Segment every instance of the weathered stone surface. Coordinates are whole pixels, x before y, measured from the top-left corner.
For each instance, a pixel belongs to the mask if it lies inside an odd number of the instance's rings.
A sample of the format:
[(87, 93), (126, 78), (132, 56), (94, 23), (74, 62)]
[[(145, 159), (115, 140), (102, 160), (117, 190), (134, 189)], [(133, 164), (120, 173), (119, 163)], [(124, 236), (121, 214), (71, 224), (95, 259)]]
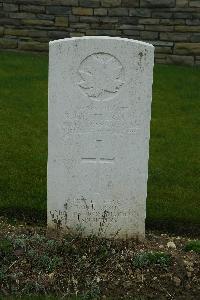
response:
[(94, 11), (94, 15), (100, 16), (104, 16), (107, 15), (107, 9), (105, 8), (95, 8)]
[(159, 23), (162, 25), (185, 25), (185, 20), (183, 19), (176, 19), (170, 18), (172, 19), (159, 19)]
[(141, 39), (146, 40), (156, 40), (158, 37), (158, 32), (146, 31), (141, 31), (140, 34)]
[(129, 12), (129, 16), (142, 17), (150, 17), (151, 15), (151, 11), (148, 9), (137, 8), (139, 9), (135, 8), (132, 8), (134, 9), (130, 9)]
[(80, 29), (84, 28), (87, 29), (88, 28), (88, 24), (86, 23), (73, 23), (72, 25), (71, 23), (71, 28), (76, 28)]
[(139, 21), (139, 24), (149, 25), (154, 24), (160, 24), (160, 20), (159, 19), (149, 18), (139, 18), (138, 23)]
[(5, 31), (5, 35), (20, 36), (28, 37), (26, 36), (35, 37), (43, 37), (47, 36), (47, 35), (46, 31), (37, 30), (25, 29), (8, 28), (6, 28)]
[(186, 19), (190, 19), (195, 18), (196, 13), (188, 12), (174, 12), (173, 15), (174, 18)]
[(171, 47), (175, 44), (173, 42), (163, 41), (150, 41), (150, 43), (151, 43), (155, 46), (163, 46), (166, 47), (164, 46)]
[(20, 11), (22, 11), (34, 13), (44, 13), (45, 11), (45, 6), (41, 6), (37, 5), (38, 6), (34, 5), (20, 5)]
[(166, 64), (166, 59), (162, 59), (158, 58), (158, 60), (155, 56), (155, 63), (158, 64)]
[(54, 21), (50, 20), (34, 19), (22, 19), (22, 24), (27, 25), (43, 25), (45, 26), (54, 25)]
[(51, 40), (56, 39), (60, 39), (68, 37), (68, 32), (64, 31), (60, 31), (52, 30), (54, 31), (49, 31), (48, 33), (48, 37), (52, 38), (51, 39)]
[(81, 37), (85, 35), (84, 33), (80, 32), (72, 32), (71, 34), (70, 32), (70, 37)]
[(191, 37), (191, 34), (189, 33), (183, 33), (177, 32), (179, 33), (173, 32), (166, 32), (164, 33), (160, 33), (160, 36), (161, 40), (176, 41), (190, 41)]
[(22, 12), (18, 12), (16, 13), (11, 13), (8, 15), (12, 18), (21, 19), (28, 18), (26, 19), (31, 18), (29, 19), (33, 18), (32, 19), (36, 18), (36, 15), (31, 13)]
[(157, 59), (164, 59), (164, 61), (167, 57), (167, 54), (165, 53), (157, 53), (156, 56)]
[(71, 8), (67, 6), (47, 6), (46, 8), (46, 12), (47, 14), (60, 15), (69, 15), (71, 12)]
[(1, 7), (0, 8), (0, 18), (5, 18), (9, 17), (9, 12), (3, 11)]
[(14, 12), (18, 11), (18, 5), (17, 4), (7, 3), (3, 3), (3, 10), (5, 11)]
[[(138, 18), (128, 17), (119, 17), (118, 22), (119, 20), (119, 24), (134, 24), (132, 25), (137, 24), (138, 24)], [(144, 29), (144, 26), (142, 25), (139, 26), (143, 26)]]
[(64, 27), (68, 27), (69, 24), (68, 17), (60, 16), (58, 17), (56, 17), (55, 20), (55, 26)]
[(192, 0), (194, 1), (189, 1), (189, 6), (192, 7), (200, 8), (200, 0)]
[(145, 30), (150, 31), (165, 32), (169, 32), (171, 31), (172, 33), (173, 29), (173, 26), (157, 25), (145, 25)]
[(177, 43), (175, 44), (174, 53), (177, 54), (185, 54), (200, 55), (200, 43)]
[[(56, 4), (59, 5), (74, 6), (78, 6), (78, 0), (56, 0)], [(51, 3), (49, 4), (55, 4), (55, 0), (48, 0), (47, 1)]]
[(21, 50), (37, 51), (47, 51), (48, 49), (48, 43), (46, 43), (46, 44), (33, 41), (31, 42), (25, 42), (19, 41), (18, 44), (18, 48)]
[(172, 12), (168, 12), (158, 11), (153, 12), (155, 11), (152, 11), (152, 17), (155, 18), (165, 19), (172, 18)]
[(78, 7), (76, 8), (71, 9), (73, 10), (73, 13), (74, 15), (87, 16), (93, 15), (93, 9), (91, 8)]
[(0, 17), (0, 25), (7, 25), (5, 26), (10, 25), (14, 25), (15, 26), (20, 25), (20, 20), (18, 19), (13, 19), (6, 17), (8, 18)]
[(34, 2), (34, 5), (47, 5), (47, 6), (51, 5), (55, 5), (56, 2), (56, 5), (77, 6), (78, 4), (78, 0), (5, 0), (8, 2), (12, 3), (21, 4), (32, 5)]
[[(47, 35), (49, 31), (59, 32), (57, 36), (62, 36), (61, 32), (66, 31), (66, 34), (81, 36), (86, 34), (93, 35), (102, 35), (121, 36), (148, 41), (152, 43), (158, 42), (160, 47), (165, 47), (162, 42), (172, 42), (173, 44), (177, 42), (199, 43), (200, 21), (200, 0), (79, 0), (10, 0), (0, 1), (0, 28), (4, 27), (5, 30), (1, 29), (0, 30), (0, 36), (6, 38), (20, 39), (24, 42), (31, 41), (33, 36), (35, 41), (46, 42), (48, 38)], [(192, 53), (187, 55), (196, 56)], [(165, 60), (159, 57), (159, 60)]]
[(140, 3), (141, 7), (154, 7), (156, 8), (160, 7), (160, 8), (164, 7), (168, 8), (170, 7), (174, 7), (175, 5), (175, 0), (140, 0)]
[(108, 9), (108, 15), (113, 16), (128, 16), (129, 14), (129, 10), (126, 8), (112, 8)]
[(139, 0), (121, 0), (122, 2), (121, 3), (122, 7), (139, 7)]
[(196, 33), (198, 34), (193, 34), (191, 38), (191, 42), (200, 42), (200, 33)]
[(80, 16), (80, 22), (84, 22), (91, 23), (99, 22), (99, 18), (95, 16)]
[(144, 237), (145, 229), (146, 201), (147, 185), (150, 119), (153, 67), (153, 47), (144, 43), (125, 39), (103, 37), (97, 38), (86, 37), (81, 39), (67, 39), (50, 43), (49, 90), (48, 185), (48, 228), (60, 228), (74, 232), (81, 230), (84, 235), (96, 235), (108, 238), (121, 238)]
[(0, 36), (2, 36), (4, 32), (4, 27), (0, 27)]
[(155, 53), (159, 53), (172, 54), (172, 47), (156, 47), (155, 49)]
[(93, 36), (118, 36), (120, 35), (120, 31), (114, 30), (109, 30), (101, 29), (103, 30), (99, 29), (94, 29), (96, 30), (88, 30), (86, 31), (86, 35)]
[(55, 19), (55, 15), (51, 15), (41, 14), (37, 14), (37, 18), (39, 19), (48, 20), (54, 20)]
[(200, 25), (200, 18), (196, 18), (198, 19), (190, 19), (186, 20), (186, 24), (189, 25)]
[(188, 1), (190, 0), (176, 0), (176, 6), (179, 7), (188, 7)]
[(120, 18), (115, 17), (109, 18), (111, 17), (101, 17), (99, 19), (101, 24), (102, 23), (118, 23), (119, 19)]
[(166, 59), (166, 63), (173, 64), (173, 63), (176, 64), (190, 65), (194, 65), (194, 58), (193, 56), (189, 56), (173, 55), (168, 55)]
[(81, 17), (72, 15), (70, 15), (68, 16), (69, 22), (79, 22), (79, 21)]
[(127, 25), (129, 24), (125, 25), (126, 24), (119, 26), (118, 29), (127, 29), (140, 30), (144, 30), (144, 25)]
[(200, 26), (185, 26), (179, 25), (181, 26), (176, 25), (178, 26), (175, 26), (175, 31), (182, 32), (194, 32), (199, 33), (200, 31)]
[(100, 0), (79, 0), (79, 3), (81, 7), (99, 7), (100, 5)]
[[(123, 25), (118, 25), (118, 27), (117, 28), (121, 30), (122, 28), (122, 30), (131, 29), (135, 29), (138, 27), (136, 25), (128, 24), (121, 24)], [(143, 26), (142, 28), (144, 28)]]
[(42, 0), (42, 2), (39, 1), (41, 0), (38, 0), (39, 3), (49, 5), (53, 5), (57, 4), (55, 5), (71, 6), (78, 6), (78, 0)]
[[(100, 28), (99, 26), (99, 23), (92, 23), (91, 25), (91, 29), (100, 29), (98, 28), (105, 29), (117, 29), (116, 26), (117, 28), (116, 24), (112, 23), (102, 23)], [(120, 35), (120, 32), (119, 33)]]
[(121, 0), (101, 0), (101, 3), (102, 7), (116, 7), (121, 5)]
[(134, 30), (123, 30), (123, 36), (130, 38), (137, 37), (138, 39), (140, 35), (140, 31)]
[(5, 49), (12, 49), (17, 48), (18, 43), (17, 40), (5, 38), (0, 38), (0, 48)]

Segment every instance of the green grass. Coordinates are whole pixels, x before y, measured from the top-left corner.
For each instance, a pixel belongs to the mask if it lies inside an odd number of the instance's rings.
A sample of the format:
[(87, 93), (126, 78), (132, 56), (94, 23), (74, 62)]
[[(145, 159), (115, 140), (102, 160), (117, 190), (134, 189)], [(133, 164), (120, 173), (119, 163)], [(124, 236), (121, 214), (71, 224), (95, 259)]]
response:
[(0, 209), (11, 213), (22, 216), (23, 210), (27, 214), (36, 213), (40, 219), (46, 208), (46, 172), (47, 150), (47, 88), (48, 60), (47, 56), (38, 56), (30, 54), (21, 54), (0, 52), (0, 137)]
[[(166, 222), (170, 224), (177, 222), (192, 224), (200, 224), (200, 211), (199, 198), (200, 192), (199, 155), (200, 149), (199, 145), (200, 139), (199, 135), (200, 97), (200, 68), (185, 67), (181, 66), (156, 65), (154, 71), (154, 79), (152, 113), (150, 151), (147, 209), (147, 216), (148, 222)], [(11, 216), (27, 218), (31, 216), (39, 220), (44, 220), (46, 211), (46, 173), (47, 151), (47, 88), (48, 60), (47, 56), (41, 55), (0, 52), (0, 131), (1, 136), (0, 143), (0, 214), (6, 213)]]
[(184, 246), (185, 251), (191, 251), (191, 250), (195, 252), (200, 254), (200, 240), (195, 240), (188, 242), (185, 246), (185, 248)]
[(199, 129), (200, 123), (200, 68), (185, 67), (177, 66), (165, 66), (159, 65), (155, 67), (154, 74), (153, 100), (152, 113), (150, 151), (150, 164), (148, 188), (147, 215), (148, 219), (156, 221), (164, 220), (174, 222), (200, 223), (200, 207), (199, 203), (200, 187), (200, 161), (199, 157), (200, 147), (200, 133)]

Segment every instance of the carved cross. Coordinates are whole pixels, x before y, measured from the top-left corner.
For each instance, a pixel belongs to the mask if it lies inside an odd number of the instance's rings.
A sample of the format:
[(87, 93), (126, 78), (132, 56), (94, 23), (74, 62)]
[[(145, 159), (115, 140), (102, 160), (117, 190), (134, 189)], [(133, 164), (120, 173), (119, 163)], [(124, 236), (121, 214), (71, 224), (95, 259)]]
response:
[(103, 140), (99, 140), (96, 140), (97, 146), (96, 145), (97, 152), (95, 156), (93, 157), (81, 157), (82, 163), (88, 163), (92, 165), (93, 164), (96, 168), (96, 183), (97, 191), (95, 194), (97, 198), (101, 197), (101, 193), (100, 186), (101, 180), (100, 176), (101, 170), (101, 166), (105, 165), (106, 164), (113, 164), (115, 159), (115, 157), (105, 157), (101, 155), (101, 147)]

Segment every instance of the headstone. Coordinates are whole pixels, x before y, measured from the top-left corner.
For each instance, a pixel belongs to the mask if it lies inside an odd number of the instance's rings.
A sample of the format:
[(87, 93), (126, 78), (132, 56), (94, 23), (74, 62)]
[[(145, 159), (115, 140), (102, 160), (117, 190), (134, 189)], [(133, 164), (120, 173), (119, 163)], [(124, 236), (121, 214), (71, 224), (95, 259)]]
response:
[(130, 238), (134, 237), (143, 238), (145, 234), (146, 203), (150, 128), (151, 106), (154, 56), (154, 47), (146, 43), (129, 39), (105, 37), (84, 37), (59, 40), (50, 42), (49, 73), (49, 122), (48, 151), (48, 228), (59, 228), (75, 233), (80, 230), (85, 236), (94, 235), (109, 238)]

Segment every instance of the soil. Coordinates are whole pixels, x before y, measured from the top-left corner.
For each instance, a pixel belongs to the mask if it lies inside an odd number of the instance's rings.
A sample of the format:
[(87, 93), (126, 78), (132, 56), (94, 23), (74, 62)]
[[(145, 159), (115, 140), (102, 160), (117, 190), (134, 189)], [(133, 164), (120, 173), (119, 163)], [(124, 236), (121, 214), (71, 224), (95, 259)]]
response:
[[(88, 299), (160, 299), (179, 299), (183, 300), (200, 299), (200, 254), (193, 251), (185, 252), (184, 247), (191, 239), (190, 235), (180, 236), (152, 231), (147, 231), (145, 241), (128, 240), (130, 241), (108, 240), (93, 237), (83, 238), (79, 235), (75, 236), (71, 235), (48, 237), (45, 227), (28, 226), (24, 224), (12, 225), (2, 218), (0, 222), (0, 296), (14, 295), (18, 296), (35, 294), (42, 295), (54, 295), (67, 300), (73, 294)], [(155, 253), (162, 252), (170, 257), (170, 264), (164, 264), (147, 262), (139, 266), (134, 264), (135, 258), (144, 253)]]

